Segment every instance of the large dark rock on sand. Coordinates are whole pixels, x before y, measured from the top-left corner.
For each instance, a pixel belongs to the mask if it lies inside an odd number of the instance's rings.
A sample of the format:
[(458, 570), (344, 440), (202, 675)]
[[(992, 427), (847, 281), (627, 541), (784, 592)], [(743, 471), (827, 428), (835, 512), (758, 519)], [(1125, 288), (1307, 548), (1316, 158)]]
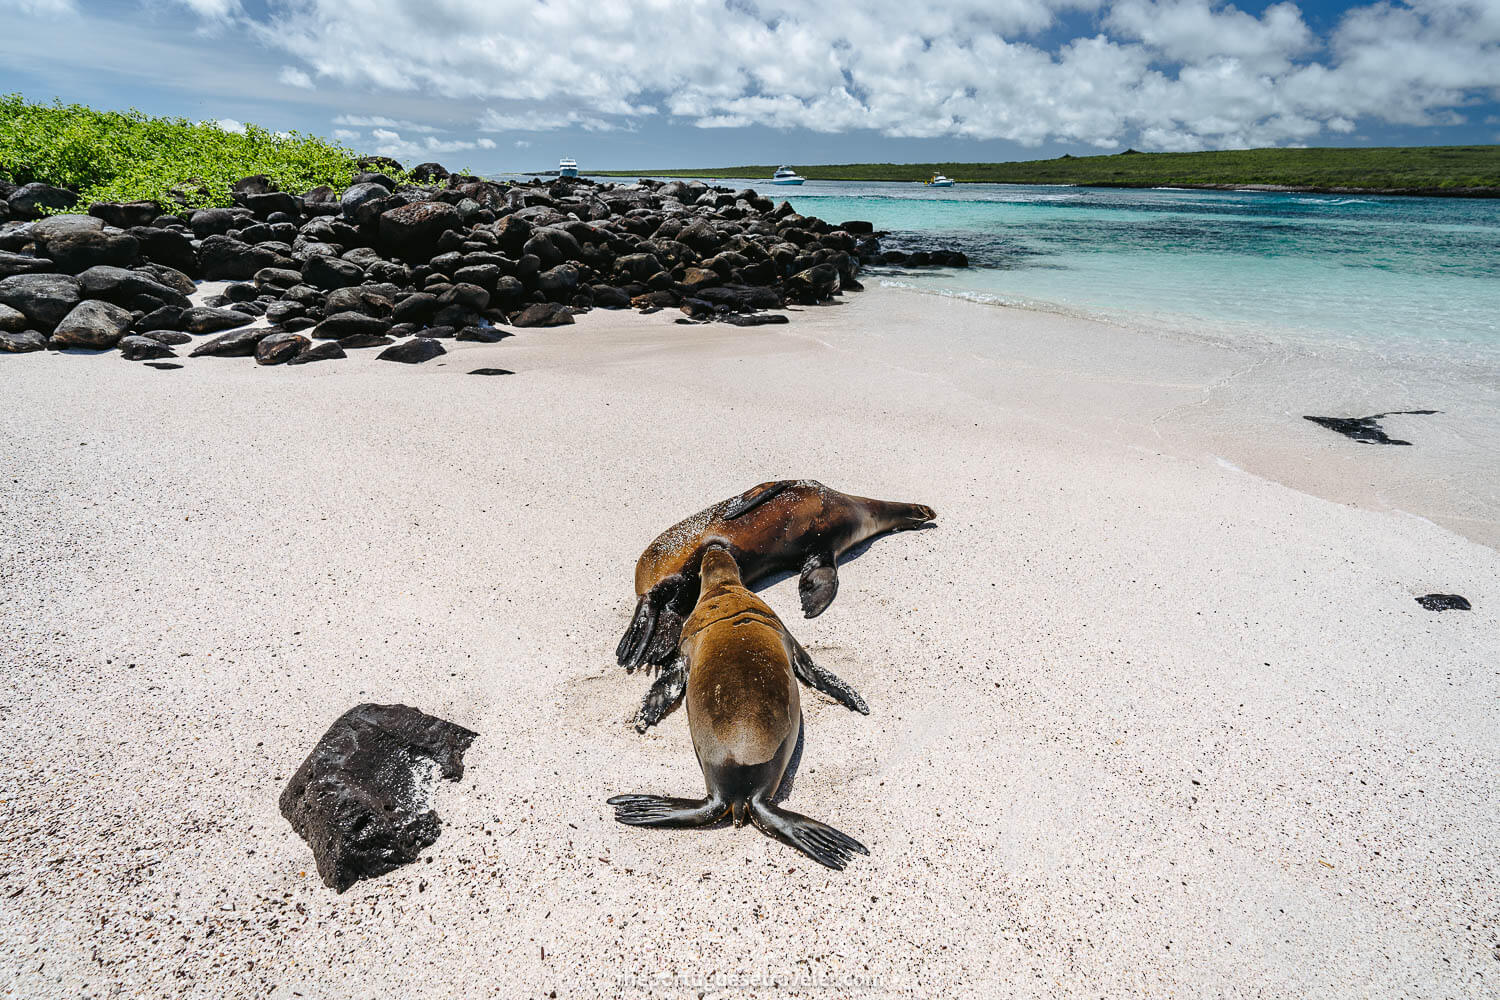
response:
[(200, 345), (191, 352), (190, 356), (246, 357), (254, 355), (260, 340), (279, 331), (266, 327), (248, 327), (243, 329), (231, 331)]
[(80, 301), (80, 284), (74, 277), (57, 274), (23, 274), (0, 279), (0, 303), (8, 305), (25, 315), (34, 327), (44, 332), (50, 332)]
[(407, 341), (391, 346), (377, 355), (377, 360), (383, 360), (411, 364), (423, 363), (446, 353), (446, 350), (438, 340), (430, 337), (417, 337)]
[(264, 366), (268, 366), (286, 363), (311, 346), (311, 340), (297, 333), (284, 331), (271, 334), (261, 339), (256, 346), (254, 356), (257, 363)]
[(1414, 410), (1412, 411), (1395, 411), (1354, 418), (1311, 416), (1304, 416), (1304, 419), (1344, 435), (1360, 443), (1409, 446), (1412, 442), (1391, 438), (1380, 425), (1379, 420), (1392, 415), (1432, 415), (1440, 412), (1435, 410)]
[(0, 303), (0, 331), (11, 332), (18, 332), (28, 328), (29, 322), (26, 316), (18, 310), (8, 305)]
[(150, 273), (109, 265), (96, 265), (85, 270), (78, 275), (81, 293), (84, 297), (104, 299), (123, 305), (129, 305), (143, 297), (159, 300), (163, 305), (183, 309), (192, 306), (187, 295), (158, 281)]
[(131, 361), (141, 361), (176, 357), (175, 352), (166, 344), (155, 338), (141, 335), (126, 335), (117, 342), (122, 358)]
[(447, 230), (462, 228), (462, 214), (453, 206), (439, 201), (419, 201), (386, 211), (379, 218), (379, 238), (382, 250), (412, 260), (425, 260), (431, 257), (440, 236)]
[(404, 705), (361, 704), (343, 715), (329, 728), (287, 784), (279, 800), (280, 812), (311, 848), (322, 882), (341, 893), (362, 879), (379, 876), (411, 862), (437, 840), (442, 826), (431, 800), (436, 776), (455, 781), (463, 777), (463, 755), (478, 734)]
[(201, 306), (187, 309), (183, 312), (179, 321), (181, 328), (195, 334), (205, 334), (240, 327), (252, 322), (252, 318), (234, 310)]
[(76, 273), (96, 265), (128, 265), (137, 259), (139, 243), (135, 238), (123, 232), (105, 231), (103, 220), (90, 215), (58, 215), (41, 220), (34, 225), (32, 232), (39, 254), (55, 261), (59, 269), (68, 273)]
[(375, 317), (352, 311), (346, 311), (333, 314), (320, 322), (313, 330), (313, 337), (320, 339), (341, 339), (356, 337), (380, 337), (385, 335), (392, 325), (391, 320)]
[(340, 343), (336, 341), (325, 341), (306, 348), (288, 361), (288, 365), (300, 365), (319, 361), (340, 359), (348, 357)]
[(84, 300), (72, 309), (56, 326), (50, 340), (50, 346), (57, 348), (107, 349), (116, 346), (127, 332), (134, 317), (130, 311), (114, 304), (98, 300)]
[(0, 329), (0, 352), (15, 353), (25, 353), (43, 350), (47, 347), (47, 338), (38, 331), (29, 329), (16, 331)]
[(575, 322), (573, 314), (567, 307), (557, 303), (533, 303), (512, 317), (511, 325), (518, 327), (552, 327), (571, 324)]
[(1415, 598), (1416, 602), (1426, 609), (1433, 611), (1462, 610), (1467, 611), (1472, 609), (1469, 601), (1461, 595), (1434, 593), (1421, 596)]

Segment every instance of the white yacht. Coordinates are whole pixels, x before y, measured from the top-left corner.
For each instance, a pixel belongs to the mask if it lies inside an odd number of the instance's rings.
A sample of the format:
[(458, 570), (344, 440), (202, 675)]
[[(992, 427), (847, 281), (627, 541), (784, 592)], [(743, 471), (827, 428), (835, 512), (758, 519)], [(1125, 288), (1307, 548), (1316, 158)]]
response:
[(564, 157), (559, 160), (558, 171), (560, 177), (578, 177), (579, 173), (577, 161), (569, 157)]
[(774, 173), (771, 182), (774, 185), (800, 185), (804, 183), (805, 179), (796, 173), (793, 169), (785, 165), (781, 165)]
[(953, 187), (955, 182), (951, 179), (940, 173), (935, 173), (930, 180), (925, 182), (927, 186), (940, 187)]

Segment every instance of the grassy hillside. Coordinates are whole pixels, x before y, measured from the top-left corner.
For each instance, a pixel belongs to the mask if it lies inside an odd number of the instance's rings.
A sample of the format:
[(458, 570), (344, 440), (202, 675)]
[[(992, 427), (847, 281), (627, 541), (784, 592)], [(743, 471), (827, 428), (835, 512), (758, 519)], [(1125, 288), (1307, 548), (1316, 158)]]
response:
[[(797, 167), (802, 176), (817, 180), (922, 181), (938, 171), (961, 182), (1068, 184), (1137, 187), (1176, 186), (1268, 186), (1312, 190), (1353, 190), (1448, 194), (1500, 194), (1500, 146), (1272, 149), (1179, 153), (1140, 153), (1132, 151), (1113, 155), (995, 163), (846, 164)], [(697, 170), (601, 171), (591, 173), (625, 176), (673, 176), (711, 178), (770, 177), (775, 165), (755, 165)]]
[(324, 140), (295, 133), (279, 134), (248, 124), (243, 134), (225, 131), (216, 124), (147, 116), (137, 111), (99, 111), (79, 105), (30, 103), (17, 94), (0, 95), (0, 178), (19, 184), (39, 180), (79, 191), (82, 202), (148, 200), (171, 205), (175, 190), (186, 204), (195, 207), (230, 204), (230, 186), (241, 177), (266, 174), (284, 190), (300, 192), (324, 184), (335, 187), (346, 186), (357, 169), (355, 152)]

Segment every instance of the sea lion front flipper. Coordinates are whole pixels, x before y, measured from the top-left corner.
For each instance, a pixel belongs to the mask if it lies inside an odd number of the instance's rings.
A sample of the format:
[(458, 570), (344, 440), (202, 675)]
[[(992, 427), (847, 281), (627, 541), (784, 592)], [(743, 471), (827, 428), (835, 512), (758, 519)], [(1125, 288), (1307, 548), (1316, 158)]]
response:
[(797, 640), (793, 638), (793, 669), (796, 676), (806, 685), (824, 693), (852, 710), (868, 716), (869, 709), (862, 697), (845, 681), (815, 663), (808, 652)]
[(723, 515), (723, 520), (733, 520), (769, 500), (796, 482), (791, 480), (764, 482), (733, 498), (727, 502)]
[(657, 679), (644, 697), (634, 723), (637, 732), (643, 733), (671, 712), (681, 700), (686, 689), (688, 666), (687, 658), (680, 655), (663, 667)]
[(750, 803), (751, 816), (758, 827), (767, 834), (797, 849), (821, 864), (836, 870), (843, 870), (854, 853), (869, 855), (868, 849), (856, 840), (829, 826), (792, 811), (783, 809), (762, 800), (752, 799)]
[(836, 558), (830, 550), (810, 554), (802, 566), (799, 584), (799, 591), (802, 609), (806, 618), (813, 618), (825, 611), (835, 598), (838, 588)]
[(616, 647), (617, 663), (631, 673), (644, 661), (655, 626), (660, 607), (652, 602), (652, 591), (640, 596), (636, 609), (626, 632)]
[(719, 799), (707, 798), (696, 800), (641, 794), (624, 794), (608, 798), (607, 804), (614, 806), (616, 820), (627, 825), (669, 827), (689, 827), (706, 826), (716, 821), (728, 811), (728, 805)]

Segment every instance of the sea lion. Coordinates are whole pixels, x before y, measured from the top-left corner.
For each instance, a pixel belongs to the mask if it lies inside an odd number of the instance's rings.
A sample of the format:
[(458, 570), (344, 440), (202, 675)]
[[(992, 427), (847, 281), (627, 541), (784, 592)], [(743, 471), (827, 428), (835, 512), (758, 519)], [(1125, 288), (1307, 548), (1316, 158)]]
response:
[[(726, 546), (739, 565), (745, 582), (749, 585), (783, 571), (800, 570), (800, 603), (808, 619), (822, 613), (833, 600), (838, 588), (837, 559), (862, 542), (887, 532), (921, 527), (937, 516), (925, 505), (884, 501), (843, 494), (812, 480), (785, 480), (765, 483), (697, 513), (660, 534), (639, 557), (634, 576), (638, 602), (632, 621), (617, 647), (617, 660), (629, 673), (646, 662), (663, 668), (660, 676), (645, 697), (636, 721), (640, 732), (662, 719), (681, 697), (686, 684), (685, 663), (677, 651), (683, 621), (698, 600), (698, 569), (705, 550), (712, 545)], [(859, 696), (831, 674), (808, 670), (797, 674), (807, 683), (863, 714), (868, 712)]]
[(842, 871), (853, 853), (869, 854), (861, 843), (828, 826), (775, 805), (771, 800), (782, 780), (800, 735), (802, 718), (794, 662), (806, 654), (786, 630), (771, 608), (744, 587), (736, 561), (726, 548), (711, 545), (701, 558), (702, 595), (682, 629), (681, 649), (690, 662), (686, 698), (692, 740), (706, 783), (707, 797), (697, 800), (638, 794), (617, 795), (608, 799), (617, 820), (628, 825), (674, 827), (706, 826), (732, 814), (736, 828), (748, 819), (763, 831), (829, 867)]

